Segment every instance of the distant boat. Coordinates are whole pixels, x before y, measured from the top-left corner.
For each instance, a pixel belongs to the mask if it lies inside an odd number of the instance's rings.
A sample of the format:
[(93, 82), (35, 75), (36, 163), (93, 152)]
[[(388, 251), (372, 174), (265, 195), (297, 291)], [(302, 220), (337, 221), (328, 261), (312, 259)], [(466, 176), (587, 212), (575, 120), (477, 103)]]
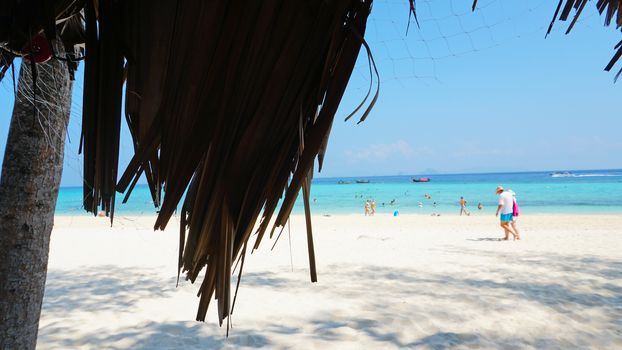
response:
[(554, 172), (549, 175), (552, 177), (575, 177), (575, 174), (569, 171), (563, 171), (561, 172)]
[(430, 182), (430, 178), (424, 177), (420, 177), (422, 178), (412, 178), (412, 182), (418, 183), (421, 182)]
[(364, 184), (369, 183), (370, 181), (366, 179), (360, 179), (355, 181), (357, 182), (355, 183)]
[(341, 184), (350, 184), (353, 182), (349, 181), (340, 180), (336, 183)]

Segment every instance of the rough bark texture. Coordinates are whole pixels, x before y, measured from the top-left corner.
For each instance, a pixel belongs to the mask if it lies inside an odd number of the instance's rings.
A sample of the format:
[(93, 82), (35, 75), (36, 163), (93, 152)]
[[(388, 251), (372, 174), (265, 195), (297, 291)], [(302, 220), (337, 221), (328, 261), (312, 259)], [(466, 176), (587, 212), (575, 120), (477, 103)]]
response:
[[(33, 94), (33, 76), (29, 61), (24, 60), (19, 78), (18, 90), (11, 121), (0, 181), (0, 349), (35, 349), (47, 269), (50, 235), (53, 225), (54, 213), (62, 171), (64, 144), (71, 103), (71, 84), (66, 64), (53, 59), (44, 64), (37, 65), (36, 93)], [(62, 49), (56, 44), (57, 53)]]

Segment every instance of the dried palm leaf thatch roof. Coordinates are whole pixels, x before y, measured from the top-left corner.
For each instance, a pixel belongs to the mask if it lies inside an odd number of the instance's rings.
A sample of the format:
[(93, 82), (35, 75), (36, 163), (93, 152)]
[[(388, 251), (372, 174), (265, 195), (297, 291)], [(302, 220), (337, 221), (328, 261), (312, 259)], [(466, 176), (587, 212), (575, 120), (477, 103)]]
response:
[[(164, 47), (144, 47), (136, 52), (136, 65), (153, 69), (148, 76), (128, 76), (128, 122), (134, 132), (137, 152), (115, 189), (121, 191), (130, 190), (141, 172), (145, 171), (157, 202), (161, 188), (166, 189), (155, 228), (164, 228), (187, 189), (181, 212), (179, 267), (193, 283), (203, 268), (207, 266), (199, 292), (200, 298), (197, 320), (203, 320), (212, 296), (216, 299), (220, 323), (229, 315), (231, 302), (230, 278), (236, 258), (244, 258), (253, 227), (263, 209), (262, 220), (253, 248), (257, 248), (266, 231), (284, 189), (285, 195), (270, 236), (276, 227), (284, 225), (301, 187), (308, 188), (316, 155), (323, 153), (333, 119), (358, 55), (371, 2), (347, 1), (321, 3), (239, 1), (231, 3), (178, 3), (174, 9), (151, 7), (155, 16), (159, 13), (176, 13), (175, 18), (169, 22), (170, 27), (159, 39)], [(95, 156), (92, 198), (95, 206), (99, 195), (106, 210), (113, 208), (114, 170), (98, 163), (102, 158)], [(85, 139), (85, 154), (96, 154), (98, 147), (95, 140), (108, 137)], [(130, 90), (131, 86), (136, 87), (149, 85), (152, 81), (168, 89)], [(316, 281), (314, 253), (310, 249), (311, 280)], [(155, 96), (158, 108), (149, 114), (145, 109), (154, 104), (148, 94)], [(311, 219), (307, 215), (308, 240), (312, 247)], [(152, 50), (162, 50), (167, 63), (162, 71), (161, 57)], [(309, 206), (308, 190), (303, 191), (305, 207)], [(117, 140), (118, 126), (114, 124), (111, 137)], [(97, 172), (98, 166), (113, 173)], [(128, 60), (128, 73), (134, 63)], [(103, 151), (119, 152), (109, 148)]]
[[(34, 43), (38, 37), (47, 40), (61, 39), (66, 52), (54, 52), (54, 45), (46, 45), (46, 49), (50, 51), (50, 57), (66, 62), (72, 81), (83, 51), (81, 45), (84, 41), (84, 30), (79, 14), (84, 1), (70, 0), (61, 0), (40, 2), (36, 1), (29, 1), (7, 0), (0, 5), (0, 82), (16, 56), (32, 56), (37, 53), (33, 51)], [(33, 71), (33, 84), (37, 83), (37, 67), (31, 59), (32, 63), (30, 66)]]
[[(293, 1), (289, 0), (179, 1), (130, 0), (126, 1), (60, 0), (41, 2), (37, 0), (14, 0), (0, 7), (0, 69), (6, 70), (15, 55), (24, 55), (23, 46), (42, 33), (50, 40), (55, 37), (54, 26), (64, 25), (60, 32), (69, 53), (76, 44), (84, 44), (86, 50), (81, 148), (84, 154), (84, 208), (96, 214), (100, 207), (113, 219), (116, 191), (129, 195), (141, 175), (145, 174), (155, 205), (161, 208), (154, 228), (163, 230), (183, 198), (181, 213), (179, 268), (193, 283), (206, 266), (199, 292), (198, 320), (204, 320), (210, 300), (216, 298), (220, 325), (231, 312), (231, 274), (237, 260), (241, 274), (247, 250), (257, 249), (263, 237), (284, 226), (301, 188), (305, 207), (311, 280), (316, 280), (309, 202), (310, 183), (316, 156), (320, 169), (334, 118), (361, 47), (365, 47), (371, 68), (376, 66), (363, 38), (372, 0)], [(134, 142), (134, 156), (118, 181), (119, 138), (124, 83), (125, 87), (125, 117)], [(559, 20), (566, 20), (571, 10), (577, 9), (570, 31), (587, 0), (560, 0), (553, 22), (564, 4)], [(615, 14), (620, 28), (620, 1), (598, 0), (597, 5), (608, 25)], [(357, 109), (364, 120), (377, 98), (379, 87), (370, 85), (368, 95)], [(415, 0), (410, 0), (410, 10), (416, 21)], [(608, 67), (612, 66), (622, 53), (618, 43), (618, 52)]]
[[(155, 227), (164, 229), (187, 189), (181, 212), (179, 267), (193, 283), (203, 268), (207, 266), (199, 292), (200, 298), (197, 320), (204, 320), (212, 295), (216, 299), (220, 322), (229, 315), (231, 302), (230, 278), (236, 258), (243, 258), (257, 218), (261, 214), (261, 223), (253, 248), (257, 248), (268, 227), (284, 189), (285, 195), (273, 229), (284, 225), (301, 187), (308, 188), (316, 155), (323, 152), (333, 119), (358, 55), (371, 3), (367, 1), (342, 1), (303, 3), (290, 1), (180, 2), (173, 5), (153, 5), (141, 12), (143, 20), (160, 23), (161, 28), (153, 32), (146, 23), (128, 22), (128, 28), (115, 28), (115, 16), (106, 29), (105, 8), (100, 13), (98, 70), (89, 61), (89, 30), (87, 18), (87, 55), (85, 88), (101, 89), (102, 76), (113, 77), (114, 88), (104, 88), (114, 94), (98, 101), (85, 101), (84, 126), (85, 180), (93, 189), (86, 188), (85, 207), (94, 211), (99, 203), (110, 213), (114, 208), (113, 190), (130, 191), (141, 173), (146, 173), (156, 203), (162, 187), (165, 193)], [(106, 42), (106, 31), (127, 33), (128, 57), (127, 119), (135, 139), (136, 154), (115, 187), (118, 147), (102, 145), (107, 140), (118, 140), (119, 120), (108, 117), (107, 107), (120, 105), (123, 73), (122, 47)], [(316, 280), (314, 254), (310, 249), (311, 279)], [(305, 206), (309, 205), (308, 191), (303, 191)], [(132, 42), (131, 35), (150, 39)], [(157, 18), (170, 13), (176, 14), (172, 19)], [(86, 16), (95, 12), (87, 4)], [(311, 230), (308, 224), (308, 239), (312, 242)], [(89, 80), (89, 74), (100, 75)]]
[[(271, 237), (278, 227), (284, 227), (301, 187), (305, 206), (311, 280), (316, 281), (315, 264), (309, 206), (309, 188), (316, 156), (321, 166), (333, 120), (360, 51), (372, 1), (340, 0), (308, 2), (284, 0), (276, 1), (135, 1), (85, 1), (81, 14), (85, 27), (85, 73), (81, 149), (84, 154), (84, 208), (96, 214), (100, 207), (113, 219), (116, 191), (130, 194), (140, 175), (145, 173), (155, 204), (161, 208), (154, 228), (163, 230), (185, 194), (181, 215), (179, 268), (194, 283), (203, 268), (207, 266), (199, 292), (200, 299), (197, 320), (204, 320), (211, 297), (216, 298), (220, 324), (231, 313), (230, 279), (235, 261), (241, 258), (240, 273), (247, 249), (256, 249), (267, 231)], [(134, 141), (135, 155), (117, 183), (123, 83), (127, 82), (125, 94), (125, 116)], [(375, 94), (364, 107), (360, 121), (364, 120), (379, 94), (376, 86)], [(260, 216), (260, 224), (254, 242), (249, 244), (253, 229)], [(47, 13), (38, 20), (43, 25), (56, 14)], [(69, 1), (58, 1), (59, 8), (76, 4)], [(26, 26), (29, 34), (36, 25), (29, 22)]]

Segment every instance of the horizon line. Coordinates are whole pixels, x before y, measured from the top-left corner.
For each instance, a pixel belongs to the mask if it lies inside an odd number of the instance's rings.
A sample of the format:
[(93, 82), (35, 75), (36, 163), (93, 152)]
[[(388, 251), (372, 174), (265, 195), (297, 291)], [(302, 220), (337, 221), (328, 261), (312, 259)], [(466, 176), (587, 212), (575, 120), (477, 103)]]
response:
[[(336, 176), (317, 176), (312, 179), (329, 179), (352, 178), (363, 178), (386, 177), (396, 177), (403, 176), (405, 177), (416, 176), (457, 175), (478, 175), (501, 174), (537, 173), (544, 172), (571, 171), (569, 172), (578, 171), (622, 171), (622, 168), (603, 168), (599, 169), (560, 169), (536, 170), (514, 171), (498, 171), (476, 172), (439, 172), (429, 173), (421, 172), (423, 173), (400, 174), (376, 175), (358, 175)], [(66, 186), (61, 186), (58, 188), (82, 188), (82, 185), (68, 185)], [(140, 183), (140, 182), (135, 185), (146, 185), (146, 183)]]
[(315, 179), (331, 179), (343, 177), (343, 178), (366, 177), (379, 177), (402, 176), (415, 176), (454, 175), (477, 175), (500, 174), (534, 173), (567, 171), (571, 172), (576, 171), (622, 171), (622, 168), (601, 168), (597, 169), (553, 169), (531, 170), (498, 171), (476, 171), (470, 172), (468, 171), (464, 172), (460, 171), (456, 172), (421, 172), (406, 174), (373, 175), (363, 175), (331, 176), (319, 176), (313, 178)]

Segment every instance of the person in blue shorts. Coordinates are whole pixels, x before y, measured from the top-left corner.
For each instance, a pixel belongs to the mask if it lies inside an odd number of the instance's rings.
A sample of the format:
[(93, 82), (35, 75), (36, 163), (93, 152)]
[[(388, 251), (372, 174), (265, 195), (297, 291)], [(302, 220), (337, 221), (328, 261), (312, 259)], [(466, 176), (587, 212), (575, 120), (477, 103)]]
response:
[(496, 194), (499, 195), (499, 202), (497, 210), (495, 215), (498, 216), (500, 215), (500, 226), (503, 228), (505, 235), (503, 239), (508, 241), (510, 233), (516, 241), (519, 236), (514, 230), (511, 225), (513, 218), (513, 206), (514, 200), (511, 192), (505, 190), (501, 185), (496, 188)]

